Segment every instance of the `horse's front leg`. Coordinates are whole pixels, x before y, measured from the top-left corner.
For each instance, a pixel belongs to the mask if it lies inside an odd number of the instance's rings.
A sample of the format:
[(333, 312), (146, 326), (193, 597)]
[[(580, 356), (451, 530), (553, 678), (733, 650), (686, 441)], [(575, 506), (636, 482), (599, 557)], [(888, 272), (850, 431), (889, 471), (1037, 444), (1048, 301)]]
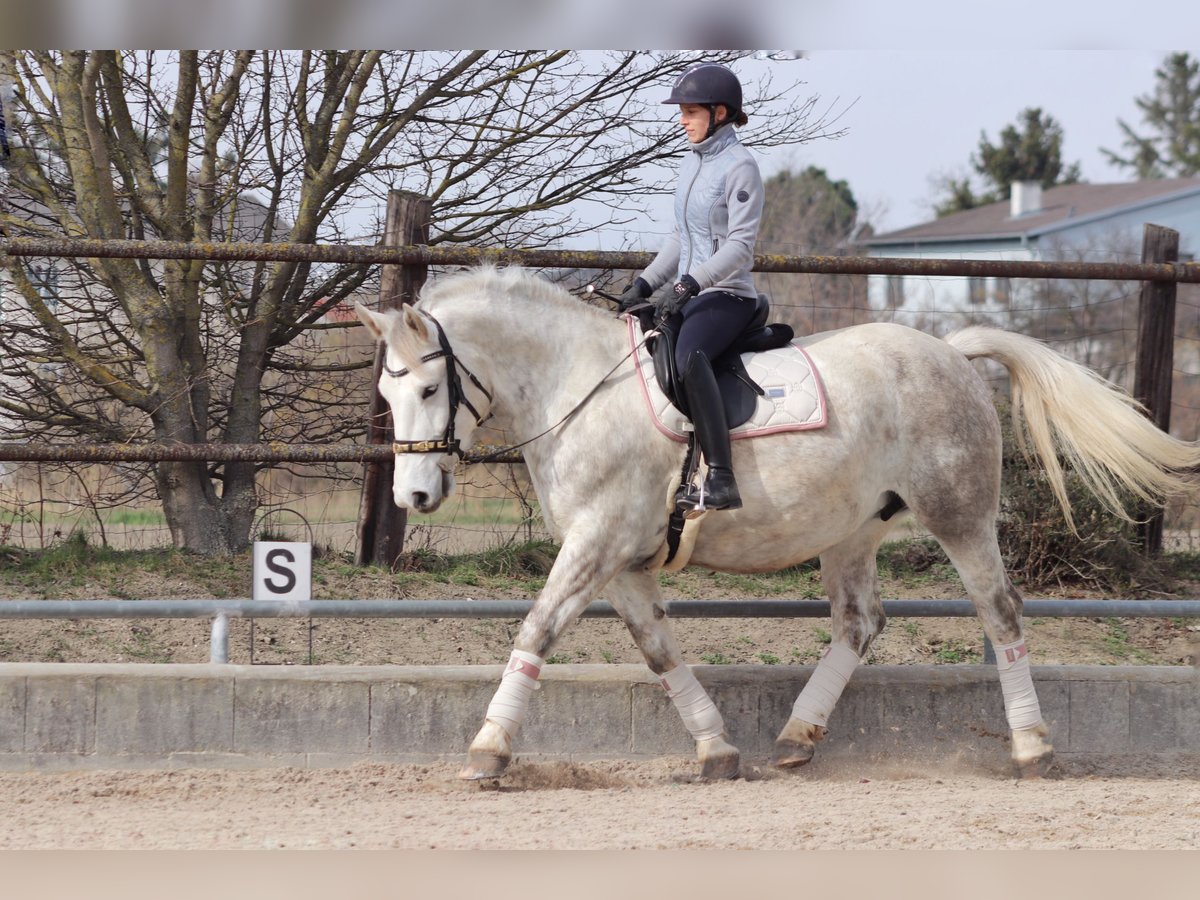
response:
[(696, 744), (697, 755), (701, 765), (701, 778), (722, 779), (737, 777), (740, 769), (740, 752), (728, 742), (723, 719), (708, 694), (687, 665), (683, 663), (679, 649), (662, 604), (658, 582), (655, 576), (644, 571), (626, 571), (611, 580), (606, 595), (622, 618), (652, 671), (658, 676)]
[(522, 625), (500, 684), (488, 707), (484, 724), (470, 745), (466, 764), (459, 774), (461, 778), (474, 780), (501, 776), (512, 759), (512, 742), (520, 729), (546, 657), (557, 639), (580, 614), (619, 568), (628, 561), (602, 534), (589, 533), (570, 536), (564, 543), (544, 587)]

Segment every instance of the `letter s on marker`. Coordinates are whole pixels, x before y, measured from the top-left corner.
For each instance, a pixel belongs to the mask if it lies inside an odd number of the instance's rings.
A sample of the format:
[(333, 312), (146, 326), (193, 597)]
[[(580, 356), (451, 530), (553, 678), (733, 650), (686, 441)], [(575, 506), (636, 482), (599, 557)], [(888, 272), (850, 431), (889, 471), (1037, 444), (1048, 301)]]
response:
[(285, 594), (292, 590), (296, 584), (296, 575), (292, 570), (276, 563), (276, 558), (281, 557), (290, 563), (295, 563), (295, 556), (288, 550), (279, 548), (271, 550), (266, 556), (265, 565), (268, 570), (284, 576), (285, 582), (283, 586), (278, 586), (271, 578), (265, 578), (264, 583), (267, 588), (274, 593)]

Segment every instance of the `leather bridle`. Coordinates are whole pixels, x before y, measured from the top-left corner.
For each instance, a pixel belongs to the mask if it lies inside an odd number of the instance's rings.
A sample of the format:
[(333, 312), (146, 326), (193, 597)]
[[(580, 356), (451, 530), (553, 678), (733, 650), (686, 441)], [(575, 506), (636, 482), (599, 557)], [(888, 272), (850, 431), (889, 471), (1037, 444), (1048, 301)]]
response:
[[(434, 323), (440, 348), (419, 358), (422, 364), (439, 358), (446, 358), (449, 417), (445, 431), (441, 439), (423, 440), (394, 440), (393, 453), (444, 453), (463, 458), (460, 442), (455, 436), (455, 423), (460, 405), (466, 407), (476, 419), (476, 426), (481, 425), (491, 417), (492, 394), (454, 353), (440, 323), (428, 312), (418, 311)], [(488, 400), (489, 412), (482, 416), (464, 392), (459, 370), (463, 371)], [(383, 370), (390, 377), (399, 378), (410, 373), (408, 368), (393, 369), (388, 366), (385, 355)]]

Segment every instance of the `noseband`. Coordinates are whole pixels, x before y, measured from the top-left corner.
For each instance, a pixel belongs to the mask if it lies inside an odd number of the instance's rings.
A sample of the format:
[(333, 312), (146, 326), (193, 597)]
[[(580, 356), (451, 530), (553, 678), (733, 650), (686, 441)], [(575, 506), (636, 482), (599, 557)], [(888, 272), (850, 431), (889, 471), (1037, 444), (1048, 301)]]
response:
[[(435, 324), (440, 348), (421, 357), (422, 363), (445, 357), (447, 367), (447, 388), (449, 416), (445, 432), (440, 440), (397, 440), (393, 442), (393, 453), (444, 453), (464, 457), (459, 441), (455, 436), (455, 422), (460, 405), (465, 406), (475, 418), (477, 426), (482, 425), (491, 415), (490, 411), (482, 417), (463, 390), (459, 367), (487, 399), (490, 407), (494, 397), (453, 352), (443, 329), (439, 322), (427, 312), (419, 311)], [(407, 367), (396, 370), (388, 367), (385, 353), (383, 371), (390, 377), (399, 378), (409, 373)]]

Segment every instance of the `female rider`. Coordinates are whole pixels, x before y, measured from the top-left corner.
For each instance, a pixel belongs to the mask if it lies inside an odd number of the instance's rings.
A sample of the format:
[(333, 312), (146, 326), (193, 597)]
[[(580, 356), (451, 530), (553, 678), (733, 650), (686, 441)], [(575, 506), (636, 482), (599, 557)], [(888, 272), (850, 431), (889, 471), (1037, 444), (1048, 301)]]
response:
[[(746, 124), (740, 82), (731, 70), (716, 63), (702, 63), (688, 69), (676, 81), (669, 97), (662, 102), (681, 106), (680, 122), (692, 147), (681, 165), (674, 203), (675, 229), (650, 265), (621, 296), (622, 311), (642, 303), (661, 286), (673, 280), (673, 288), (655, 305), (658, 320), (681, 312), (675, 359), (698, 442), (709, 467), (703, 489), (703, 505), (709, 509), (737, 509), (742, 503), (732, 469), (729, 429), (712, 365), (750, 323), (756, 308), (756, 292), (750, 273), (763, 204), (762, 180), (755, 160), (741, 144), (733, 127)], [(682, 499), (686, 505), (700, 506), (701, 494), (693, 489)]]

